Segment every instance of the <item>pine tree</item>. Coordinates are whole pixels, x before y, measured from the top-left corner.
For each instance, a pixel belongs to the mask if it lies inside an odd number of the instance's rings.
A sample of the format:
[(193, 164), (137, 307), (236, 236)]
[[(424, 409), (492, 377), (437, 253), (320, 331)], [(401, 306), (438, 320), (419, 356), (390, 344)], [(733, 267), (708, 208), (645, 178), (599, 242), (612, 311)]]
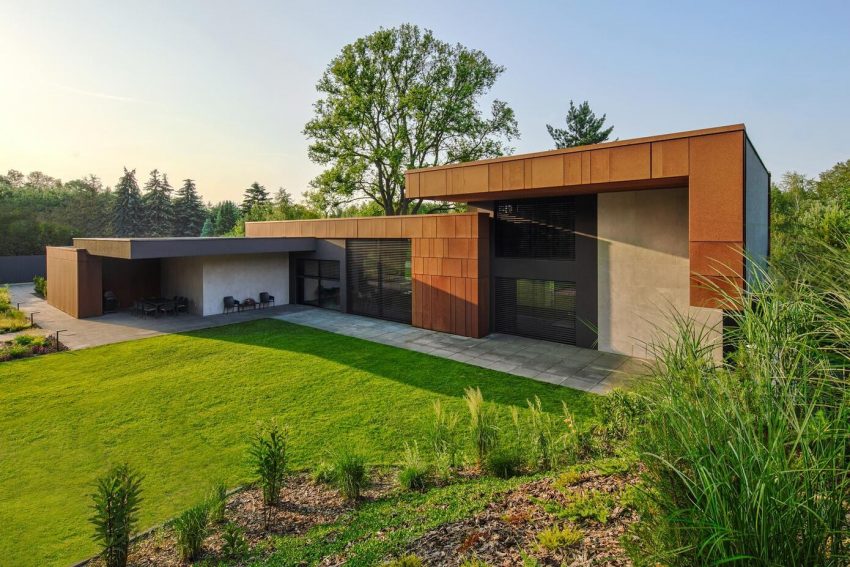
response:
[(256, 207), (261, 206), (266, 206), (270, 203), (268, 193), (264, 187), (255, 182), (245, 191), (242, 206), (242, 213), (247, 214)]
[(555, 142), (558, 149), (599, 143), (607, 141), (614, 127), (603, 128), (606, 118), (605, 113), (598, 119), (586, 100), (576, 107), (571, 99), (569, 109), (566, 119), (566, 129), (559, 129), (547, 124), (547, 130)]
[(213, 223), (211, 217), (206, 217), (201, 232), (201, 237), (210, 237), (215, 235)]
[(181, 187), (177, 192), (174, 201), (174, 226), (173, 235), (180, 236), (196, 237), (200, 235), (205, 224), (205, 220), (207, 216), (203, 203), (198, 195), (194, 181), (190, 179), (186, 179)]
[(235, 203), (231, 201), (223, 201), (216, 206), (215, 216), (213, 221), (215, 234), (220, 235), (227, 234), (232, 230), (239, 220), (240, 216), (239, 210)]
[(165, 174), (160, 177), (158, 170), (154, 169), (151, 173), (149, 181), (145, 186), (144, 202), (146, 227), (145, 234), (151, 237), (163, 237), (172, 236), (174, 215), (171, 197), (172, 189)]
[(125, 166), (124, 174), (119, 180), (115, 188), (115, 198), (113, 212), (113, 232), (116, 237), (131, 237), (141, 235), (144, 212), (141, 195), (135, 175), (135, 170), (128, 171)]

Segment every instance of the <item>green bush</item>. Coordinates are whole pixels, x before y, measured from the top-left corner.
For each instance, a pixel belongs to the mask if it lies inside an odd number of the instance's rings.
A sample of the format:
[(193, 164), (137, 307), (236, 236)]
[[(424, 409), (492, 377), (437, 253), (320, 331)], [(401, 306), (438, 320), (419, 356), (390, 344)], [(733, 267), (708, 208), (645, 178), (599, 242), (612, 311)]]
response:
[(850, 299), (845, 286), (850, 277), (850, 259), (845, 256), (820, 260), (842, 274), (838, 282), (823, 278), (800, 279), (778, 285), (768, 277), (751, 287), (744, 303), (728, 297), (741, 310), (729, 312), (734, 322), (726, 334), (736, 351), (724, 360), (717, 360), (706, 336), (708, 332), (684, 317), (677, 317), (678, 334), (657, 347), (659, 362), (647, 390), (646, 423), (633, 441), (645, 461), (649, 500), (629, 551), (641, 564), (690, 565), (839, 566), (847, 564), (850, 479), (850, 390), (847, 386), (847, 369), (850, 364)]
[(642, 422), (647, 412), (646, 402), (642, 396), (635, 392), (618, 389), (613, 390), (606, 395), (597, 397), (594, 403), (594, 409), (595, 415), (600, 424), (601, 435), (609, 442), (626, 440)]
[(332, 464), (322, 460), (318, 465), (315, 466), (312, 472), (312, 477), (314, 482), (324, 484), (331, 484), (334, 482), (335, 472)]
[(615, 503), (613, 497), (609, 494), (594, 490), (589, 491), (579, 492), (568, 491), (564, 493), (567, 498), (567, 504), (559, 509), (555, 512), (558, 517), (575, 521), (593, 519), (600, 523), (606, 524)]
[(249, 549), (248, 542), (245, 536), (244, 530), (237, 524), (233, 522), (228, 522), (224, 527), (221, 534), (222, 542), (221, 551), (221, 555), (229, 560), (242, 558), (248, 553)]
[(172, 525), (181, 559), (185, 561), (192, 561), (199, 557), (203, 547), (203, 543), (209, 532), (209, 508), (206, 502), (186, 510), (173, 521)]
[(212, 524), (218, 524), (224, 521), (225, 517), (225, 512), (228, 492), (227, 487), (222, 481), (213, 486), (207, 499), (207, 504), (209, 512), (209, 522)]
[(362, 490), (368, 485), (369, 480), (365, 460), (362, 456), (348, 451), (344, 451), (338, 454), (333, 465), (334, 477), (334, 483), (346, 498), (352, 501), (359, 500)]
[(22, 358), (31, 354), (33, 349), (28, 345), (13, 344), (5, 348), (5, 353), (6, 351), (8, 357), (12, 359)]
[(39, 276), (35, 276), (33, 279), (35, 293), (42, 297), (46, 298), (47, 292), (47, 281), (45, 277)]
[(485, 470), (490, 474), (499, 478), (507, 479), (517, 475), (521, 472), (524, 460), (522, 453), (517, 446), (500, 446), (493, 449), (487, 454), (485, 464)]
[(21, 330), (29, 327), (30, 323), (25, 315), (11, 305), (11, 297), (8, 286), (0, 287), (0, 333), (13, 332)]
[(46, 336), (38, 335), (23, 334), (15, 337), (13, 341), (16, 345), (24, 346), (39, 347), (47, 346), (50, 343)]
[(278, 504), (280, 499), (280, 494), (286, 474), (286, 468), (288, 460), (287, 445), (288, 432), (273, 420), (267, 424), (259, 427), (252, 439), (249, 451), (249, 461), (256, 479), (262, 489), (263, 501), (266, 506), (274, 506)]
[(545, 529), (537, 534), (537, 541), (540, 546), (550, 551), (563, 550), (576, 545), (581, 542), (584, 536), (583, 532), (568, 525), (566, 525), (561, 528), (555, 526)]
[(485, 404), (480, 388), (466, 388), (465, 393), (465, 399), (470, 415), (470, 433), (478, 464), (483, 465), (489, 452), (495, 447), (498, 441), (498, 432), (495, 413), (493, 409)]
[(141, 485), (142, 477), (125, 464), (115, 468), (97, 481), (96, 489), (92, 496), (94, 513), (90, 520), (95, 530), (94, 539), (101, 547), (101, 553), (107, 567), (126, 567), (130, 538), (137, 524), (139, 507), (141, 503)]
[(399, 482), (401, 486), (408, 490), (424, 490), (427, 485), (427, 479), (429, 471), (429, 467), (421, 457), (417, 444), (414, 442), (412, 446), (405, 443), (405, 448), (402, 467), (399, 473)]

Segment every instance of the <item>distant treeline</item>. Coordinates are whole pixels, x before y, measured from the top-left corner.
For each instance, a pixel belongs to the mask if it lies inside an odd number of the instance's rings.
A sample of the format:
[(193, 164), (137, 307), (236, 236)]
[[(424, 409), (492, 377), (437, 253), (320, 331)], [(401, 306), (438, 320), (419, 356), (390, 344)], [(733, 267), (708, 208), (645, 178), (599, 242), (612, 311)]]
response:
[(166, 174), (155, 170), (150, 173), (148, 181), (140, 189), (134, 170), (126, 170), (113, 189), (105, 185), (94, 175), (65, 182), (40, 172), (33, 172), (27, 175), (12, 169), (0, 178), (0, 256), (43, 254), (45, 246), (71, 244), (73, 237), (113, 237), (214, 236), (243, 234), (245, 220), (313, 218), (321, 215), (306, 206), (294, 202), (289, 194), (282, 188), (271, 198), (264, 187), (255, 182), (246, 190), (241, 205), (228, 200), (214, 204), (202, 202), (193, 179), (185, 179), (177, 190), (173, 189)]

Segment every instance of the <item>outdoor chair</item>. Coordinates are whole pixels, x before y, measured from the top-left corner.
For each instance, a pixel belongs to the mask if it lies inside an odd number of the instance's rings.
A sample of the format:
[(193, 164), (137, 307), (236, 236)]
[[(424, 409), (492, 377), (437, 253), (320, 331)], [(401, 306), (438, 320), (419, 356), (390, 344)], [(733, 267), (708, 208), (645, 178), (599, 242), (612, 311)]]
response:
[(118, 306), (118, 300), (116, 295), (111, 291), (106, 291), (103, 295), (103, 312), (113, 312), (117, 310)]
[(271, 295), (267, 292), (261, 292), (259, 295), (259, 303), (261, 307), (265, 307), (269, 305), (275, 305), (275, 297)]
[(176, 315), (177, 311), (176, 310), (176, 302), (172, 301), (165, 301), (159, 305), (158, 309), (164, 314), (169, 314)]
[(234, 296), (227, 296), (223, 298), (224, 306), (224, 313), (235, 311), (240, 311), (240, 302), (232, 297)]
[(188, 312), (189, 302), (188, 298), (179, 296), (174, 297), (176, 312), (178, 313), (182, 312), (186, 313)]
[(143, 316), (146, 317), (149, 315), (156, 316), (157, 312), (157, 308), (155, 305), (145, 302), (141, 302), (141, 311)]

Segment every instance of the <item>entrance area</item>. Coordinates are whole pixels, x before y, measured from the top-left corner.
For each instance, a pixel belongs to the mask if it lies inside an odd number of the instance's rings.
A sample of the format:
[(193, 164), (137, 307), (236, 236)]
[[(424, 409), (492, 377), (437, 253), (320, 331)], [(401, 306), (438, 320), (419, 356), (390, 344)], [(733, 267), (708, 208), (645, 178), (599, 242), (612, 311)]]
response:
[(324, 260), (299, 258), (296, 263), (297, 303), (307, 305), (336, 310), (341, 310), (341, 299), (340, 262), (333, 260)]
[(411, 244), (409, 239), (353, 239), (346, 242), (346, 253), (349, 311), (350, 313), (405, 323), (412, 323), (412, 295)]

